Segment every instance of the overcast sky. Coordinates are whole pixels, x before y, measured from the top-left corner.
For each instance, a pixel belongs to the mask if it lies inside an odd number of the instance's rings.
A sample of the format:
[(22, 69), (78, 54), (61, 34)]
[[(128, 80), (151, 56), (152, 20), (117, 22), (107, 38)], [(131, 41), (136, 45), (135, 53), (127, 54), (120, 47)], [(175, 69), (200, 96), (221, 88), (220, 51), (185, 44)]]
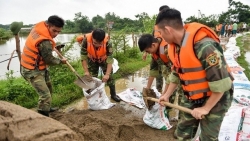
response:
[[(75, 17), (75, 13), (81, 12), (82, 14), (87, 16), (91, 19), (98, 14), (103, 17), (107, 12), (113, 12), (122, 18), (126, 17), (131, 19), (135, 19), (135, 15), (144, 12), (148, 13), (151, 16), (158, 13), (159, 6), (166, 5), (181, 11), (183, 20), (190, 16), (198, 16), (198, 10), (200, 10), (202, 14), (204, 14), (207, 16), (213, 14), (220, 14), (224, 11), (227, 11), (228, 5), (228, 0), (0, 0), (0, 24), (9, 24), (15, 21), (21, 21), (25, 24), (34, 24), (43, 20), (45, 20), (51, 15), (57, 15), (61, 16), (64, 20), (71, 20)], [(250, 0), (234, 0), (239, 1), (246, 5), (250, 5)]]

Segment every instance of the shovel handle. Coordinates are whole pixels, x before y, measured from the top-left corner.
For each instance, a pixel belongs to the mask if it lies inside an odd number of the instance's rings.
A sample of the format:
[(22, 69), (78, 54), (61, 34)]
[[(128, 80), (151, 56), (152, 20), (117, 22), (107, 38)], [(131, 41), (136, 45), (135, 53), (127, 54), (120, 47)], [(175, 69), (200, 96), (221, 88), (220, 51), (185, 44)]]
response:
[[(167, 102), (162, 101), (161, 103), (165, 105), (166, 106), (180, 110), (187, 113), (191, 114), (192, 110), (188, 108), (184, 107), (174, 104)], [(154, 98), (150, 97), (146, 97), (146, 99), (156, 102), (159, 102), (159, 99)], [(202, 118), (204, 118), (204, 115), (202, 115)]]
[[(66, 63), (67, 65), (75, 75), (85, 84), (86, 84), (86, 82), (82, 80), (80, 76), (70, 64), (67, 60)], [(58, 55), (61, 59), (64, 58), (59, 51), (55, 48), (54, 49), (54, 50)]]
[[(54, 47), (54, 51), (58, 54), (59, 58), (63, 59), (64, 58), (59, 51), (55, 48)], [(66, 61), (66, 63), (71, 70), (72, 71), (76, 74), (76, 72), (74, 68), (70, 65), (68, 61)], [(78, 74), (77, 73), (77, 75), (78, 75)]]

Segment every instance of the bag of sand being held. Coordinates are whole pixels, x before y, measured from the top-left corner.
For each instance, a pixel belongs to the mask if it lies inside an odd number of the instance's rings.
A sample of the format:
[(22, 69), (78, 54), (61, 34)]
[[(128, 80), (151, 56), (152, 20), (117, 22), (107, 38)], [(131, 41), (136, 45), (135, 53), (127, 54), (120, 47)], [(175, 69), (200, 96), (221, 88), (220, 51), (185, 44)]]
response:
[(107, 96), (105, 90), (105, 83), (103, 83), (100, 79), (93, 77), (92, 77), (95, 84), (94, 88), (86, 90), (87, 89), (83, 89), (83, 93), (87, 100), (89, 109), (94, 110), (99, 110), (108, 109), (114, 106), (115, 104), (116, 103), (111, 103), (109, 98)]
[[(154, 128), (162, 130), (168, 130), (172, 128), (172, 125), (170, 125), (169, 120), (167, 116), (167, 111), (166, 106), (161, 106), (159, 103), (155, 103), (151, 109), (147, 109), (145, 114), (143, 118), (144, 123), (153, 128)], [(156, 94), (156, 98), (159, 98), (160, 96), (160, 94), (155, 87), (152, 88)]]

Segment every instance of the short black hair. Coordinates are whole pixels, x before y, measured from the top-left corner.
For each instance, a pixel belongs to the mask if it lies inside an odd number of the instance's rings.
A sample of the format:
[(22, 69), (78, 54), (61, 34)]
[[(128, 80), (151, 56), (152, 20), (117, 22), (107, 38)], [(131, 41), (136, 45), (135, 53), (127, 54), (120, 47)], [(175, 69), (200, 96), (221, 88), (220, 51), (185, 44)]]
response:
[(64, 26), (64, 20), (60, 17), (56, 15), (53, 15), (49, 17), (47, 21), (48, 23), (48, 24), (61, 28)]
[(92, 36), (96, 41), (101, 42), (104, 40), (105, 36), (105, 34), (106, 34), (104, 30), (100, 29), (95, 29), (94, 31), (93, 29)]
[(161, 11), (166, 8), (166, 9), (171, 8), (167, 5), (162, 5), (159, 9), (159, 11)]
[(155, 37), (151, 34), (144, 34), (139, 38), (138, 43), (138, 45), (140, 49), (141, 53), (142, 52), (147, 48), (151, 47), (152, 43), (154, 43), (158, 42), (157, 38), (153, 38)]
[(183, 24), (180, 11), (177, 10), (172, 8), (167, 8), (169, 9), (163, 9), (158, 15), (156, 19), (156, 23), (159, 27), (163, 27), (163, 26), (167, 25), (171, 27), (176, 29), (180, 29), (183, 28)]

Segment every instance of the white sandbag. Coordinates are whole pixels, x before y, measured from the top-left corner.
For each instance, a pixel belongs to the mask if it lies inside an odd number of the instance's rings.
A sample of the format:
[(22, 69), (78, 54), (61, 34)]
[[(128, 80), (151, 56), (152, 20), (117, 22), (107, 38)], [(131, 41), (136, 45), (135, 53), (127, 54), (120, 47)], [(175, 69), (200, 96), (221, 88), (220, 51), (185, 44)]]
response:
[(144, 108), (146, 107), (143, 99), (142, 93), (138, 91), (133, 88), (129, 88), (124, 91), (118, 94), (117, 95), (124, 101), (130, 104), (131, 105), (135, 106), (139, 108)]
[[(147, 109), (145, 114), (143, 118), (144, 123), (153, 128), (158, 129), (164, 130), (168, 130), (172, 128), (172, 126), (169, 122), (169, 119), (167, 117), (167, 111), (166, 106), (162, 106), (158, 103), (154, 103), (156, 104), (149, 110)], [(156, 94), (157, 98), (161, 97), (160, 96), (160, 94), (155, 87), (152, 88)]]
[(113, 73), (116, 73), (117, 72), (119, 68), (118, 62), (114, 57), (113, 59), (114, 61), (112, 65)]
[(116, 103), (111, 103), (109, 99), (106, 94), (105, 89), (105, 83), (102, 83), (102, 81), (100, 79), (96, 78), (93, 77), (94, 80), (96, 84), (95, 83), (95, 88), (88, 90), (83, 89), (83, 93), (87, 100), (89, 109), (95, 110), (99, 110), (108, 109), (114, 106), (115, 104)]
[[(117, 72), (119, 68), (118, 62), (114, 57), (113, 59), (114, 61), (112, 65), (113, 74)], [(103, 71), (101, 67), (99, 67), (98, 74), (98, 78), (101, 78), (103, 75), (104, 77), (104, 75)]]
[(234, 81), (249, 81), (245, 74), (246, 73), (236, 73), (238, 74), (234, 73), (232, 74), (234, 78)]
[(246, 106), (238, 105), (234, 105), (230, 107), (223, 120), (221, 126), (218, 139), (220, 140), (218, 141), (236, 141), (236, 137), (238, 132), (238, 127), (242, 119), (243, 111), (243, 110), (245, 107)]
[(244, 89), (234, 89), (234, 102), (238, 103), (239, 104), (246, 105), (244, 106), (249, 106), (250, 104), (250, 90)]

